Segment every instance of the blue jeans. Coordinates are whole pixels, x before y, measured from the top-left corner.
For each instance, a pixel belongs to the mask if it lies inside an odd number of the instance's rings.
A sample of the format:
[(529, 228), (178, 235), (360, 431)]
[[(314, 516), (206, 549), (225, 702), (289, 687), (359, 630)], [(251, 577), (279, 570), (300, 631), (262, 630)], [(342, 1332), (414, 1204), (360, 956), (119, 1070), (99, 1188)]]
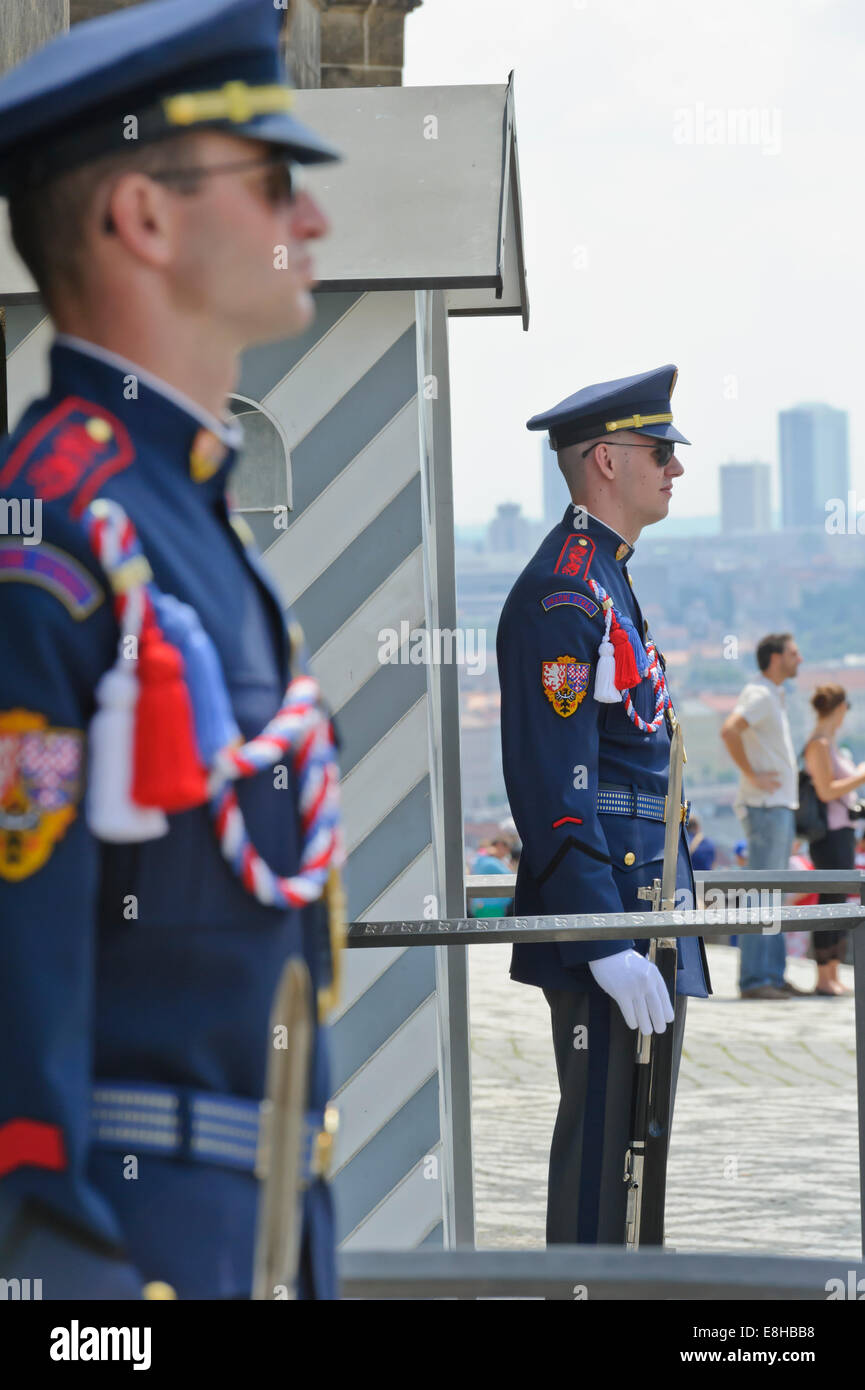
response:
[[(795, 812), (789, 807), (747, 807), (745, 814), (745, 827), (748, 844), (748, 867), (752, 869), (787, 869), (791, 853), (795, 827)], [(780, 986), (784, 979), (786, 960), (786, 944), (783, 931), (772, 934), (744, 935), (740, 936), (740, 991), (771, 985)]]

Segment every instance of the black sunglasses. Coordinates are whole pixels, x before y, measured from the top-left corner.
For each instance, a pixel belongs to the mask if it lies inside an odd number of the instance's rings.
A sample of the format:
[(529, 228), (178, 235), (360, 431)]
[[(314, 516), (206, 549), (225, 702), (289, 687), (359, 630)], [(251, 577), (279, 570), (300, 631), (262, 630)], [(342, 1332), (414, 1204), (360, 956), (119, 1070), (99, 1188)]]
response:
[[(184, 181), (222, 173), (251, 172), (258, 170), (265, 171), (264, 191), (268, 202), (273, 207), (292, 202), (297, 196), (301, 188), (298, 166), (287, 155), (281, 154), (254, 160), (237, 161), (217, 165), (191, 166), (175, 169), (147, 171), (148, 177), (160, 182)], [(103, 224), (105, 232), (116, 231), (112, 216), (107, 212)], [(180, 191), (194, 193), (198, 189), (186, 189)]]
[(622, 440), (597, 441), (580, 455), (583, 460), (597, 447), (598, 443), (615, 444), (629, 448), (647, 448), (652, 450), (656, 461), (660, 467), (665, 467), (670, 461), (675, 451), (675, 443), (665, 439), (655, 444), (636, 444)]

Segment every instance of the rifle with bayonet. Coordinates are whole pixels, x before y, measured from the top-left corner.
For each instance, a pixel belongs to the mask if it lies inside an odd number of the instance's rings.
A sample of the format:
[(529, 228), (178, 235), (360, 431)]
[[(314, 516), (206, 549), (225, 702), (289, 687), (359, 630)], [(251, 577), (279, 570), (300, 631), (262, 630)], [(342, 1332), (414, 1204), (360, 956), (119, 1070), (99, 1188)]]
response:
[[(636, 1250), (641, 1245), (663, 1246), (667, 1156), (672, 1112), (672, 1081), (674, 1058), (674, 1025), (670, 1023), (663, 1034), (638, 1034), (635, 1061), (630, 1145), (626, 1154), (624, 1180), (628, 1186), (625, 1228), (625, 1245)], [(682, 824), (682, 765), (684, 757), (681, 728), (673, 715), (667, 793), (664, 818), (665, 832), (662, 878), (638, 890), (638, 897), (651, 902), (653, 911), (671, 911), (675, 909), (679, 840)], [(675, 1010), (676, 992), (677, 947), (675, 938), (652, 938), (647, 957), (657, 965)]]
[(252, 1294), (253, 1300), (296, 1299), (302, 1225), (303, 1182), (302, 1175), (309, 1074), (314, 1032), (314, 1003), (309, 971), (304, 961), (293, 957), (284, 966), (271, 1015), (270, 1042), (265, 1101), (263, 1105), (256, 1170), (260, 1183)]

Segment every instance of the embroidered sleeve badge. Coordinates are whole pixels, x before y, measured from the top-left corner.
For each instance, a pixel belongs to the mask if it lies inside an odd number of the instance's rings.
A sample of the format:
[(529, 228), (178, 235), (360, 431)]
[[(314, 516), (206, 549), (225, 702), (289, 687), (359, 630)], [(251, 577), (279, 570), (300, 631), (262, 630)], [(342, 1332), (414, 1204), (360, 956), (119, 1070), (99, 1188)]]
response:
[(84, 735), (78, 730), (50, 728), (44, 715), (20, 709), (0, 713), (0, 877), (9, 881), (19, 881), (32, 875), (43, 866), (75, 817), (82, 790), (81, 767)]
[(573, 656), (563, 655), (552, 661), (542, 661), (542, 683), (545, 695), (552, 705), (556, 713), (563, 717), (568, 717), (577, 709), (587, 693), (590, 671), (590, 663), (579, 663)]
[(89, 616), (102, 601), (102, 592), (89, 572), (72, 557), (60, 549), (42, 541), (38, 546), (28, 546), (13, 540), (0, 540), (0, 582), (19, 582), (38, 586), (53, 594), (63, 604), (74, 619), (79, 622)]
[(599, 606), (588, 597), (576, 591), (565, 590), (548, 595), (540, 600), (545, 612), (557, 606), (568, 605), (575, 606), (581, 609), (591, 617), (596, 616), (599, 611)]

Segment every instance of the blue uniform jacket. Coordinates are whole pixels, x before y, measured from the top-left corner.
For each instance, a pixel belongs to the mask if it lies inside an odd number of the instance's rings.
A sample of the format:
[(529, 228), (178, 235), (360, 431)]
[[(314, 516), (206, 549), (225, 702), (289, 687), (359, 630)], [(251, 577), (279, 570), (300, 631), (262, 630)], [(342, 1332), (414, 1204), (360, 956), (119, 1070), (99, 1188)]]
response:
[[(647, 631), (626, 570), (633, 548), (603, 522), (583, 512), (575, 529), (575, 509), (569, 505), (562, 522), (553, 528), (516, 581), (504, 605), (497, 634), (503, 766), (512, 814), (523, 844), (516, 884), (514, 912), (518, 915), (647, 911), (650, 905), (636, 897), (636, 889), (661, 875), (664, 835), (663, 821), (598, 812), (598, 788), (630, 788), (664, 796), (668, 788), (669, 736), (666, 720), (655, 733), (643, 733), (631, 722), (622, 703), (604, 705), (593, 698), (599, 646), (604, 632), (603, 614), (588, 582), (593, 577), (642, 635)], [(634, 947), (646, 953), (647, 940), (518, 944), (513, 951), (511, 974), (515, 980), (548, 988), (588, 989), (592, 983), (587, 962)], [(581, 669), (582, 695), (570, 713), (560, 714), (544, 686), (544, 665), (566, 656)], [(705, 997), (710, 987), (702, 940), (685, 937), (678, 942), (678, 993)], [(693, 906), (693, 880), (685, 831), (681, 832), (677, 896), (682, 905)], [(644, 678), (632, 692), (636, 711), (649, 723), (655, 707), (649, 678)]]
[[(0, 536), (0, 946), (0, 1245), (46, 1263), (0, 1273), (44, 1275), (44, 1296), (137, 1297), (142, 1281), (168, 1281), (182, 1298), (236, 1297), (249, 1294), (258, 1182), (251, 1173), (192, 1158), (141, 1154), (136, 1167), (123, 1161), (136, 1147), (103, 1148), (90, 1141), (91, 1093), (102, 1083), (158, 1083), (182, 1095), (205, 1092), (257, 1101), (264, 1095), (269, 1016), (282, 965), (291, 955), (304, 954), (316, 973), (310, 913), (262, 906), (246, 891), (222, 857), (207, 806), (171, 816), (168, 835), (142, 844), (110, 845), (96, 841), (85, 824), (86, 736), (98, 680), (115, 661), (118, 636), (107, 579), (88, 546), (79, 517), (97, 495), (118, 500), (135, 524), (158, 586), (194, 607), (217, 649), (237, 723), (246, 739), (259, 733), (281, 705), (289, 673), (289, 645), (281, 602), (230, 522), (224, 490), (234, 450), (210, 473), (189, 465), (203, 422), (186, 404), (112, 363), (63, 343), (53, 345), (50, 394), (30, 407), (13, 436), (0, 445), (0, 490), (8, 501), (42, 501), (39, 546)], [(252, 841), (276, 873), (297, 873), (300, 851), (297, 793), (288, 768), (288, 788), (269, 769), (237, 785)], [(315, 1180), (305, 1196), (304, 1292), (335, 1297), (331, 1200), (323, 1181)], [(326, 1036), (317, 1031), (310, 1105), (322, 1107), (329, 1096)]]

